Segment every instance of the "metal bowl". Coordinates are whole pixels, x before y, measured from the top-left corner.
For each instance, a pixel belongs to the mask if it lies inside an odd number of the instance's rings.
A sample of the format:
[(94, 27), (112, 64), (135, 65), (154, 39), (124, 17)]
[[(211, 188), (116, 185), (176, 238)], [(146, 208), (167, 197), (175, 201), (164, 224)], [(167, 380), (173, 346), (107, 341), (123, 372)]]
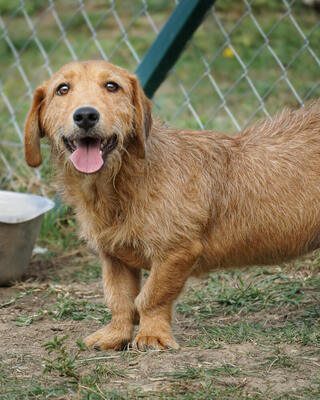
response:
[(0, 285), (6, 285), (20, 278), (26, 270), (30, 261), (35, 241), (39, 233), (43, 214), (53, 208), (54, 203), (47, 198), (34, 195), (4, 191), (0, 191)]

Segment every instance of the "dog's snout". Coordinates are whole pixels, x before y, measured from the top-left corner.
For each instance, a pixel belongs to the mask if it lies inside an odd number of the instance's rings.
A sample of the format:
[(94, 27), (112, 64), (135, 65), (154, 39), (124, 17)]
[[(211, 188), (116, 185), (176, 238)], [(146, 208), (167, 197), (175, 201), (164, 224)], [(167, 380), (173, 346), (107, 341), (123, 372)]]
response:
[(76, 110), (73, 115), (73, 119), (76, 125), (83, 129), (87, 130), (91, 128), (95, 125), (96, 125), (99, 120), (100, 116), (99, 112), (94, 108), (92, 107), (83, 107)]

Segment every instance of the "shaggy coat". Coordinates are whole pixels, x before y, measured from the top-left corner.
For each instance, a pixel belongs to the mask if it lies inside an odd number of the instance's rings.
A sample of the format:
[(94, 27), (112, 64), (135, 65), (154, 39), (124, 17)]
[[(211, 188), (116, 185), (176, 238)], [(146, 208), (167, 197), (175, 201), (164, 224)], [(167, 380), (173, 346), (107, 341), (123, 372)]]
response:
[[(226, 268), (272, 264), (291, 259), (318, 248), (320, 243), (320, 111), (318, 102), (295, 111), (286, 111), (275, 118), (250, 127), (231, 137), (209, 131), (172, 130), (152, 118), (150, 102), (143, 93), (136, 78), (125, 70), (106, 62), (73, 62), (63, 67), (49, 80), (36, 90), (25, 128), (25, 154), (27, 163), (34, 168), (41, 164), (40, 137), (48, 137), (52, 148), (52, 157), (59, 187), (66, 202), (74, 207), (82, 234), (99, 253), (102, 265), (105, 296), (112, 313), (111, 323), (86, 338), (86, 344), (97, 349), (120, 349), (130, 342), (140, 350), (178, 348), (171, 331), (172, 308), (188, 277)], [(140, 282), (141, 269), (150, 270), (150, 275), (141, 289)], [(138, 333), (133, 340), (134, 324), (139, 324)]]

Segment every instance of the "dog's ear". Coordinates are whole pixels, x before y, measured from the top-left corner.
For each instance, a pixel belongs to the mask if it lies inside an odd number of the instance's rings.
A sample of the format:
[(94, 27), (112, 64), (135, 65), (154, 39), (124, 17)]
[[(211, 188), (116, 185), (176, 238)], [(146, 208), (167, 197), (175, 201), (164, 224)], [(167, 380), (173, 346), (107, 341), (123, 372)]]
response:
[(41, 126), (40, 121), (40, 112), (41, 106), (45, 97), (45, 86), (37, 88), (34, 94), (32, 103), (31, 108), (28, 114), (25, 125), (25, 135), (24, 146), (25, 158), (28, 165), (32, 167), (38, 167), (42, 163), (42, 159), (40, 149), (40, 138), (44, 136)]
[(135, 111), (135, 117), (133, 123), (133, 127), (135, 135), (136, 155), (140, 158), (145, 158), (146, 150), (146, 139), (148, 138), (152, 125), (152, 104), (145, 94), (138, 81), (137, 77), (133, 76), (131, 78), (133, 102), (134, 107)]

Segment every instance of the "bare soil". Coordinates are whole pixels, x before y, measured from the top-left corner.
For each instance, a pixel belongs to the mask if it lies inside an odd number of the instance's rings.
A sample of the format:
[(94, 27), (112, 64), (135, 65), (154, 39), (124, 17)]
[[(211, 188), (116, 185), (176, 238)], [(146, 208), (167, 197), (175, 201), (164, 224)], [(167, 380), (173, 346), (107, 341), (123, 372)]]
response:
[[(116, 390), (120, 393), (127, 393), (128, 398), (134, 398), (131, 392), (148, 393), (153, 396), (166, 398), (178, 398), (182, 392), (195, 392), (206, 384), (206, 375), (192, 376), (191, 371), (205, 371), (229, 367), (235, 372), (228, 374), (214, 374), (217, 387), (236, 388), (246, 398), (263, 398), (267, 399), (284, 398), (317, 398), (293, 395), (306, 388), (315, 389), (319, 383), (320, 360), (319, 356), (313, 356), (315, 350), (314, 346), (292, 343), (262, 344), (253, 340), (234, 344), (229, 344), (222, 341), (215, 348), (189, 347), (190, 340), (201, 335), (201, 324), (182, 314), (176, 314), (174, 324), (174, 334), (182, 348), (176, 352), (158, 352), (152, 351), (144, 353), (132, 351), (114, 352), (97, 352), (88, 350), (81, 353), (83, 363), (77, 367), (81, 376), (87, 376), (97, 364), (107, 366), (110, 373), (106, 372), (100, 383), (101, 390)], [(78, 321), (71, 318), (61, 320), (53, 318), (50, 311), (60, 292), (75, 299), (103, 303), (102, 285), (98, 279), (84, 282), (72, 281), (77, 267), (69, 260), (64, 266), (49, 264), (46, 269), (43, 262), (37, 261), (32, 264), (28, 280), (9, 287), (0, 287), (0, 360), (5, 368), (7, 377), (23, 382), (29, 379), (47, 380), (63, 385), (66, 379), (54, 370), (50, 374), (42, 375), (46, 363), (44, 359), (49, 357), (43, 345), (57, 336), (71, 335), (66, 341), (67, 351), (71, 354), (77, 353), (76, 339), (84, 337), (101, 327), (101, 323), (87, 318)], [(263, 311), (247, 316), (236, 315), (210, 319), (204, 323), (214, 326), (223, 323), (236, 323), (246, 318), (250, 323), (281, 319), (285, 316)], [(16, 326), (22, 315), (34, 316), (32, 322), (26, 326)], [(71, 393), (59, 399), (83, 398), (79, 394)], [(190, 371), (181, 377), (176, 375), (179, 371)], [(289, 364), (278, 362), (285, 359), (291, 360)], [(51, 277), (59, 275), (58, 283)], [(183, 295), (188, 297), (188, 287)], [(188, 285), (197, 285), (192, 282)], [(173, 397), (169, 394), (176, 393)]]

